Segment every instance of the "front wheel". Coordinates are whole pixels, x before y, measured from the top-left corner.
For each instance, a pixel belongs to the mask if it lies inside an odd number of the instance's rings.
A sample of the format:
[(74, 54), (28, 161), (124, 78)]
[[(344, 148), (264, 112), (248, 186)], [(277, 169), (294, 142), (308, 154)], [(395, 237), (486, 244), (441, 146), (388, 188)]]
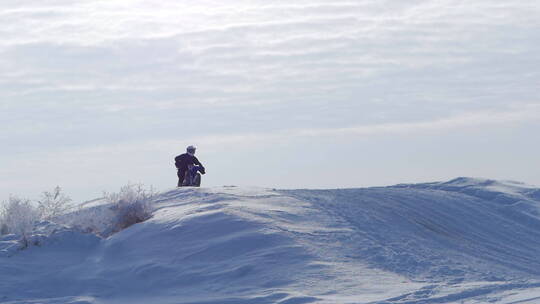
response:
[(201, 181), (201, 174), (197, 173), (194, 177), (193, 182), (193, 186), (198, 187), (200, 187)]

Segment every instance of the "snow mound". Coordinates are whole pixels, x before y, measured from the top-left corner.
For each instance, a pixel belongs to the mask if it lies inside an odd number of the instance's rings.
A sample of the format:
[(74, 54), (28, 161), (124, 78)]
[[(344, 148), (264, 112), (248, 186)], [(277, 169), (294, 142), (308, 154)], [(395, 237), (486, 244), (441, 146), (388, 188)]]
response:
[[(518, 183), (466, 178), (460, 178), (447, 182), (355, 189), (323, 190), (277, 190), (233, 187), (176, 189), (162, 193), (155, 198), (152, 218), (104, 239), (74, 228), (78, 224), (100, 226), (108, 219), (107, 205), (97, 200), (63, 219), (69, 226), (42, 223), (40, 244), (11, 255), (0, 255), (0, 303), (241, 303), (454, 303), (506, 303), (511, 301), (524, 303), (540, 296), (540, 206), (539, 189)], [(11, 244), (14, 240), (0, 239), (0, 253), (2, 244)]]
[(540, 200), (540, 190), (536, 187), (519, 182), (513, 181), (500, 181), (488, 179), (461, 177), (445, 182), (407, 185), (397, 185), (402, 186), (416, 188), (435, 189), (452, 191), (464, 193), (486, 199), (491, 200), (495, 197), (498, 196), (511, 202), (515, 202), (519, 198), (525, 199)]

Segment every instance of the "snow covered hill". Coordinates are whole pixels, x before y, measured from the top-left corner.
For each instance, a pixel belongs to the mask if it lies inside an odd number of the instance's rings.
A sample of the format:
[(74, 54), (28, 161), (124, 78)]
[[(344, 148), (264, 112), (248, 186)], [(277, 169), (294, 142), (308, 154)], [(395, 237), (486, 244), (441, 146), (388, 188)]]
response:
[[(312, 303), (540, 303), (540, 189), (519, 183), (465, 178), (460, 178), (447, 182), (358, 189), (322, 190), (279, 190), (234, 187), (174, 189), (159, 195), (155, 200), (153, 218), (104, 239), (69, 227), (40, 227), (48, 232), (41, 245), (18, 251), (10, 250), (11, 238), (0, 239), (0, 303), (180, 303), (215, 304), (270, 303), (289, 304)], [(70, 216), (73, 224), (90, 214), (97, 222), (107, 220), (107, 205), (95, 200)]]

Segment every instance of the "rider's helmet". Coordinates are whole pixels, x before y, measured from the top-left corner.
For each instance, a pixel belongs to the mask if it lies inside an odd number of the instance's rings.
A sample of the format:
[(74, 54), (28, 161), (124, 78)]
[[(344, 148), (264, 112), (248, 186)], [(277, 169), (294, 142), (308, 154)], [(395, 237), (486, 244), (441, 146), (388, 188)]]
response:
[(186, 150), (188, 154), (193, 155), (195, 154), (196, 148), (195, 146), (191, 145), (187, 147)]

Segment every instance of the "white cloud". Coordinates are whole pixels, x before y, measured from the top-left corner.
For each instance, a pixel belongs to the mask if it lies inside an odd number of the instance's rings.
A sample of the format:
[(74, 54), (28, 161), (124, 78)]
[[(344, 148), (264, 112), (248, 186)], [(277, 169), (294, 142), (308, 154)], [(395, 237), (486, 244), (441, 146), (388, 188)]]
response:
[(249, 1), (148, 1), (136, 0), (100, 1), (23, 1), (1, 3), (0, 15), (0, 106), (2, 157), (8, 163), (23, 151), (42, 151), (53, 157), (57, 151), (93, 151), (92, 147), (123, 151), (161, 145), (165, 150), (182, 143), (174, 139), (180, 137), (208, 144), (251, 143), (292, 138), (310, 138), (339, 136), (368, 137), (388, 134), (434, 132), (456, 128), (467, 130), (477, 125), (515, 124), (521, 120), (532, 121), (538, 118), (538, 110), (528, 105), (540, 103), (538, 96), (540, 49), (540, 2), (531, 0), (480, 0), (469, 3), (453, 0), (407, 1), (361, 0), (357, 1), (303, 0), (291, 2), (265, 0)]
[(521, 108), (510, 108), (505, 111), (490, 111), (476, 112), (451, 116), (433, 120), (393, 123), (383, 123), (351, 126), (347, 127), (299, 129), (288, 129), (269, 132), (258, 132), (248, 131), (240, 133), (225, 133), (217, 135), (188, 136), (182, 135), (180, 139), (153, 139), (145, 141), (136, 141), (88, 147), (81, 149), (67, 149), (63, 158), (70, 158), (70, 155), (84, 153), (84, 159), (93, 155), (127, 154), (131, 151), (147, 152), (158, 151), (175, 153), (178, 147), (183, 147), (193, 143), (202, 146), (206, 149), (212, 149), (218, 146), (249, 146), (253, 144), (262, 143), (268, 144), (278, 142), (287, 142), (314, 137), (320, 139), (326, 137), (341, 137), (354, 139), (361, 137), (377, 137), (393, 135), (421, 136), (429, 134), (445, 134), (449, 132), (465, 132), (472, 129), (480, 128), (505, 127), (510, 129), (517, 125), (540, 121), (540, 104), (527, 104)]

